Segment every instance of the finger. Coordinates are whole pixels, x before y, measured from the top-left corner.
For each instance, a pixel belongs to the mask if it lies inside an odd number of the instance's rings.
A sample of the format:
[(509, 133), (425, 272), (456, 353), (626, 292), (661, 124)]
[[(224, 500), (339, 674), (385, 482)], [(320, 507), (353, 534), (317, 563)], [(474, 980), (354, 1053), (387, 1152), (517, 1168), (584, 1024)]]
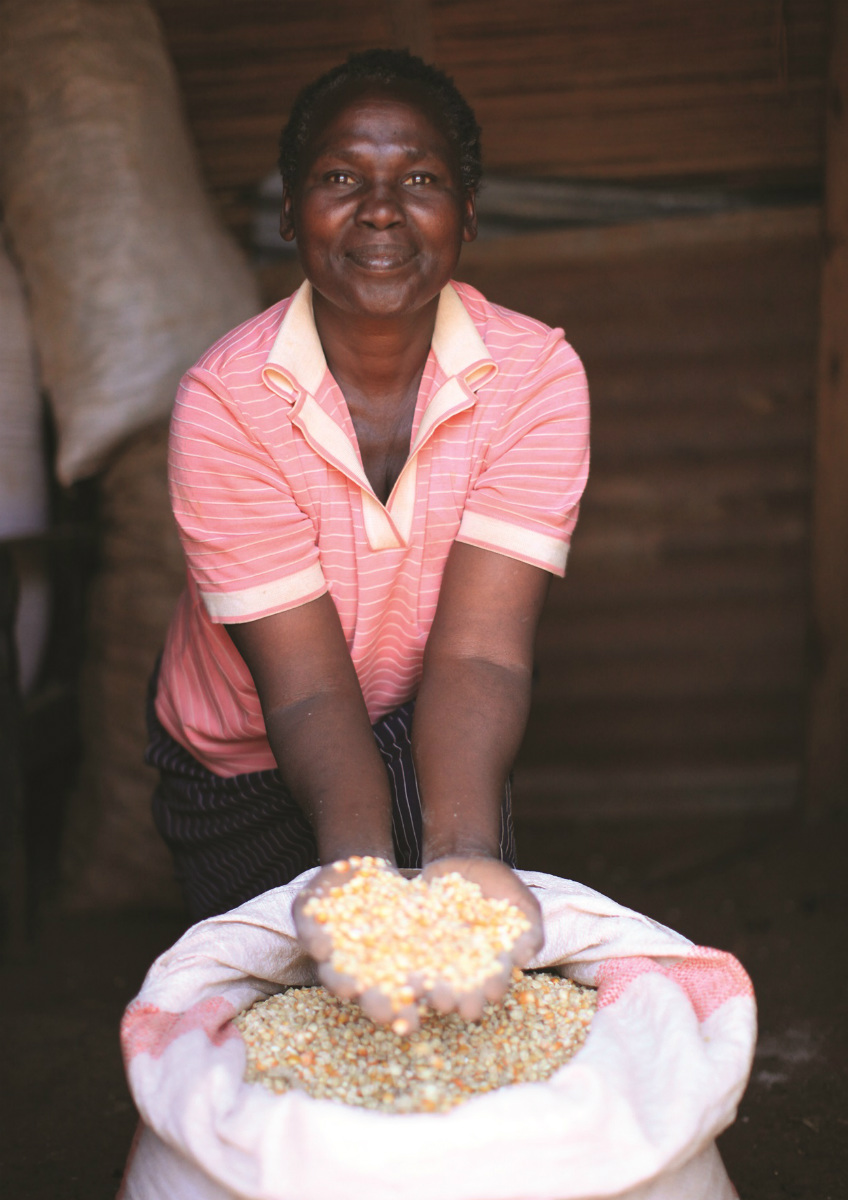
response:
[(324, 866), (313, 881), (316, 890), (320, 889), (324, 893), (333, 887), (341, 886), (349, 881), (355, 875), (359, 865), (359, 860), (341, 859)]
[(445, 1014), (455, 1011), (457, 1004), (456, 996), (452, 987), (444, 981), (437, 981), (431, 989), (426, 993), (426, 1003), (436, 1012)]
[(359, 986), (355, 978), (345, 973), (335, 970), (329, 962), (325, 961), (318, 964), (318, 977), (327, 989), (336, 996), (343, 999), (351, 999), (357, 997), (359, 990)]
[(418, 1004), (412, 1003), (395, 1012), (391, 1024), (392, 1030), (400, 1036), (405, 1036), (419, 1029), (420, 1023), (420, 1014)]
[(494, 1003), (500, 1000), (505, 994), (510, 984), (513, 961), (507, 953), (498, 956), (499, 970), (486, 978), (482, 986), (482, 991), (486, 1001)]
[(544, 944), (544, 927), (539, 923), (519, 936), (509, 952), (513, 963), (520, 968), (526, 967), (537, 955), (541, 950)]
[(460, 1016), (467, 1021), (479, 1021), (482, 1017), (485, 1004), (485, 998), (481, 989), (476, 989), (458, 994), (456, 1008)]
[(359, 998), (359, 1004), (365, 1014), (375, 1023), (383, 1025), (390, 1024), (397, 1015), (393, 1007), (390, 997), (378, 987), (372, 986), (363, 991)]
[(298, 939), (310, 955), (320, 963), (329, 958), (332, 952), (332, 937), (324, 925), (315, 920), (315, 918), (303, 911), (308, 897), (298, 896), (293, 907), (293, 913)]

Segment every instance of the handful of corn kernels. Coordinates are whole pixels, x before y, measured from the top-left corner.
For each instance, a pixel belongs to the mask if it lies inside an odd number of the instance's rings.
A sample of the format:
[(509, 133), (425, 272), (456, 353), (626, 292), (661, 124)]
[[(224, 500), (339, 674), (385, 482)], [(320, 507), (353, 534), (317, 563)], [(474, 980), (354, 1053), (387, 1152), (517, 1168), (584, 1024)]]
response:
[[(510, 949), (531, 926), (527, 916), (508, 900), (487, 898), (477, 884), (452, 871), (428, 882), (420, 878), (408, 880), (389, 868), (384, 859), (355, 857), (334, 865), (341, 882), (307, 901), (302, 912), (328, 934), (331, 948), (328, 964), (336, 976), (350, 980), (352, 995), (377, 988), (388, 1000), (394, 1013), (408, 1010), (419, 995), (430, 995), (440, 987), (455, 995), (484, 990), (494, 981), (503, 981), (495, 991), (502, 992), (511, 971)], [(395, 1033), (403, 1034), (411, 1028), (407, 1017), (398, 1016), (393, 1023)]]

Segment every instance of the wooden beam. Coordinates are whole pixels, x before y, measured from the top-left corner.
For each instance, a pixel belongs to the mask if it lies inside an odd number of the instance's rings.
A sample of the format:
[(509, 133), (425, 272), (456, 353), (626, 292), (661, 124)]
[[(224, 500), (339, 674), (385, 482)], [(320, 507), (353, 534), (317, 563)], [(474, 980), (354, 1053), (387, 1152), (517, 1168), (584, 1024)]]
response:
[(816, 815), (848, 806), (848, 0), (834, 0), (832, 51), (828, 94), (826, 140), (825, 249), (823, 261), (812, 539), (812, 655), (808, 721), (806, 792), (808, 811)]

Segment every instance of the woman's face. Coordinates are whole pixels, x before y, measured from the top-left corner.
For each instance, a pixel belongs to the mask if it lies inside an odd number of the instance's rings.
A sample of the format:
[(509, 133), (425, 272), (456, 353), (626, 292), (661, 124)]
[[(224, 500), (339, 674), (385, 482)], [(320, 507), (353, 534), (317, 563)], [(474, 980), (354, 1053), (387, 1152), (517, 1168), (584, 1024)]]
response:
[(471, 241), (476, 235), (474, 196), (465, 192), (460, 183), (458, 153), (431, 98), (417, 86), (383, 87), (367, 84), (347, 89), (326, 107), (303, 151), (300, 176), (293, 190), (285, 189), (280, 233), (288, 240), (296, 236), (303, 271), (323, 301), (343, 312), (380, 317), (411, 314), (434, 299), (453, 274), (463, 241)]

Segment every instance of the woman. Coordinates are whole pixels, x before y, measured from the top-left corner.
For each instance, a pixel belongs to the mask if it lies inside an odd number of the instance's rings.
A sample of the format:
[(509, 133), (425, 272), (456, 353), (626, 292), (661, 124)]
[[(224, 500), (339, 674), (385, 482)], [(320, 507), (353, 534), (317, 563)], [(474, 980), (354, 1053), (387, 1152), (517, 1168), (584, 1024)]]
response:
[(163, 774), (154, 809), (195, 919), (231, 907), (315, 865), (366, 853), (433, 874), (454, 868), (525, 907), (539, 943), (538, 905), (514, 874), (508, 778), (528, 714), (534, 635), (551, 574), (562, 574), (587, 470), (587, 397), (581, 364), (558, 330), (490, 304), (471, 287), (450, 284), (463, 244), (476, 236), (475, 195), (480, 175), (479, 138), (473, 114), (446, 76), (404, 52), (368, 51), (327, 74), (300, 95), (281, 140), (282, 238), (295, 241), (307, 281), (298, 292), (220, 340), (183, 379), (172, 422), (171, 495), (188, 562), (188, 586), (172, 625), (160, 669), (149, 759)]

